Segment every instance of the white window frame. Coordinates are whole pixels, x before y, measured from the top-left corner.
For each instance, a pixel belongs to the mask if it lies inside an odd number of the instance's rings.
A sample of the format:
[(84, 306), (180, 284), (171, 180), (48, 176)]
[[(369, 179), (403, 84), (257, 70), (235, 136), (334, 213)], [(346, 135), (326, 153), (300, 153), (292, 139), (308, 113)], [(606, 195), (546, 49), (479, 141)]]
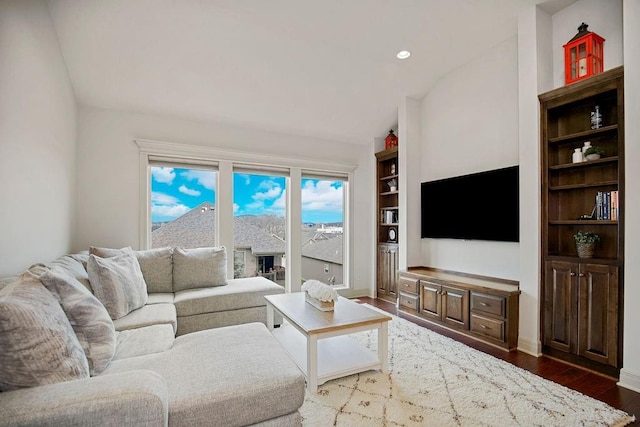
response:
[[(139, 247), (147, 250), (150, 246), (150, 210), (151, 202), (150, 179), (150, 163), (163, 161), (188, 167), (206, 166), (217, 167), (218, 175), (216, 188), (216, 224), (227, 224), (233, 221), (233, 176), (234, 168), (250, 168), (256, 170), (289, 170), (286, 183), (287, 193), (287, 234), (285, 258), (287, 271), (285, 288), (287, 292), (300, 292), (301, 264), (301, 183), (302, 177), (318, 177), (322, 179), (341, 178), (344, 183), (344, 221), (343, 228), (345, 243), (343, 258), (344, 286), (349, 289), (353, 272), (350, 267), (352, 263), (350, 229), (352, 199), (349, 194), (349, 185), (352, 181), (355, 165), (337, 161), (325, 162), (301, 158), (295, 158), (217, 149), (210, 147), (140, 139), (134, 139), (139, 151), (139, 183), (140, 187), (139, 210)], [(216, 225), (216, 242), (228, 248), (233, 248), (233, 227), (221, 227)], [(228, 276), (233, 278), (233, 256), (227, 256)]]

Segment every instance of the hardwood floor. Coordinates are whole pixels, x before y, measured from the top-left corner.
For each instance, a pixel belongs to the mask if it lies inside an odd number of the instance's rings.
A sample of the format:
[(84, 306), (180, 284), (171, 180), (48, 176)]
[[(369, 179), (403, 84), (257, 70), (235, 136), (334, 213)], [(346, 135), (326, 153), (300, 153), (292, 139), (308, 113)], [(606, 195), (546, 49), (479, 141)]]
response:
[[(640, 394), (616, 385), (617, 379), (593, 373), (589, 371), (546, 356), (535, 357), (519, 351), (508, 352), (489, 345), (468, 337), (463, 336), (415, 317), (399, 312), (393, 303), (368, 297), (361, 297), (357, 299), (362, 303), (367, 303), (416, 324), (463, 343), (471, 347), (506, 361), (552, 381), (604, 402), (639, 418), (640, 414)], [(631, 426), (640, 426), (640, 420), (637, 419)]]

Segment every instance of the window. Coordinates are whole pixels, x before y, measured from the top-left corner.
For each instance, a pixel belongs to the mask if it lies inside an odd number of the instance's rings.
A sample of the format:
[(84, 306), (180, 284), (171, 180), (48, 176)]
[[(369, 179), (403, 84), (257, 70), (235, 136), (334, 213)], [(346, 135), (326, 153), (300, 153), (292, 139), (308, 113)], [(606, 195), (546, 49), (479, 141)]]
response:
[[(143, 140), (135, 140), (140, 152), (140, 248), (172, 246), (195, 247), (222, 246), (234, 249), (228, 251), (228, 272), (230, 277), (265, 276), (292, 291), (299, 291), (302, 280), (312, 278), (348, 287), (349, 240), (349, 179), (356, 166), (260, 154), (220, 151), (211, 147), (182, 145), (174, 143)], [(312, 242), (306, 236), (307, 231), (313, 231)], [(331, 242), (330, 260), (325, 252)]]
[(239, 269), (236, 273), (241, 277), (256, 276), (262, 276), (283, 285), (285, 280), (284, 266), (285, 252), (286, 208), (286, 176), (276, 172), (236, 169), (233, 175), (234, 245), (234, 251), (238, 253), (242, 252), (245, 260), (243, 269)]
[(202, 169), (195, 167), (176, 167), (153, 163), (149, 169), (150, 176), (151, 204), (150, 208), (151, 220), (151, 248), (171, 246), (179, 246), (187, 248), (216, 246), (215, 229), (215, 222), (216, 194), (215, 189), (217, 173), (214, 169)]
[(303, 176), (301, 184), (302, 242), (302, 280), (315, 279), (333, 285), (344, 285), (344, 261), (345, 245), (344, 236), (345, 214), (344, 208), (345, 194), (343, 180), (329, 177), (321, 178)]

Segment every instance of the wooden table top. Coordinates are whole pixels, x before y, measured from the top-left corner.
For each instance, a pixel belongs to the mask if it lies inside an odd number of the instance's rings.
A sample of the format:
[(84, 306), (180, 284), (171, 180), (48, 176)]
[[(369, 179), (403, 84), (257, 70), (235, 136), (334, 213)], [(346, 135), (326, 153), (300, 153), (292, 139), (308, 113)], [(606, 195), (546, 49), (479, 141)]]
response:
[(391, 320), (391, 317), (378, 311), (352, 301), (341, 296), (336, 303), (333, 311), (321, 311), (305, 301), (304, 291), (295, 293), (272, 295), (264, 296), (268, 301), (290, 321), (294, 323), (309, 335), (340, 330), (360, 326), (364, 326)]

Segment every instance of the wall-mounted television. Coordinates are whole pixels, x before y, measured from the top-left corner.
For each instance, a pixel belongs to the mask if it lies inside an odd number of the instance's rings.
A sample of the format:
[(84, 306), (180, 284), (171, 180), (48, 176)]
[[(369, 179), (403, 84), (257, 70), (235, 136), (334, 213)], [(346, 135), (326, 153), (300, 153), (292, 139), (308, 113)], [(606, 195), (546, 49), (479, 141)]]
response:
[(519, 242), (519, 166), (505, 168), (421, 183), (421, 238), (444, 238), (514, 242)]

